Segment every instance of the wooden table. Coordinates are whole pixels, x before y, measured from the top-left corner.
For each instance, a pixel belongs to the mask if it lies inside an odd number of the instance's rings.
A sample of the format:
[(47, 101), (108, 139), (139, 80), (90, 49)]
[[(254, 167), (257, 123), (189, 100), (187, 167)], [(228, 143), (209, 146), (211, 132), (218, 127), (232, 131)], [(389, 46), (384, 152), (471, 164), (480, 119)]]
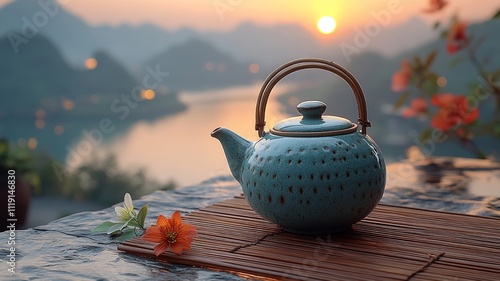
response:
[(119, 250), (164, 261), (221, 270), (276, 280), (479, 280), (500, 280), (500, 238), (497, 233), (500, 228), (500, 219), (448, 213), (380, 204), (366, 219), (354, 225), (350, 231), (330, 235), (312, 236), (297, 235), (285, 232), (277, 226), (266, 221), (253, 212), (242, 196), (206, 207), (185, 216), (185, 221), (196, 226), (200, 234), (193, 243), (191, 250), (181, 256), (168, 252), (156, 257), (153, 253), (154, 244), (137, 237), (118, 246)]

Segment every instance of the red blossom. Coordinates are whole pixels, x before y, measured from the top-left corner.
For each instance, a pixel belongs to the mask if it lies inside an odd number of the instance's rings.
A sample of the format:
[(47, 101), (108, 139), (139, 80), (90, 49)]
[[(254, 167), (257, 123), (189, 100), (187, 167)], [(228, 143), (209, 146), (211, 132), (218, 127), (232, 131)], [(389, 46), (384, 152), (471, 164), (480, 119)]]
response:
[(392, 83), (391, 87), (392, 91), (397, 92), (399, 92), (405, 90), (409, 85), (412, 73), (412, 69), (411, 65), (407, 60), (403, 60), (401, 63), (401, 68), (397, 72), (393, 74), (392, 79)]
[(410, 107), (407, 108), (402, 111), (402, 115), (407, 118), (413, 117), (419, 115), (419, 114), (423, 114), (427, 112), (427, 103), (425, 99), (421, 98), (414, 98), (411, 102)]
[(190, 245), (197, 233), (196, 228), (190, 224), (183, 223), (179, 212), (175, 211), (170, 219), (168, 219), (162, 215), (159, 215), (155, 226), (150, 226), (142, 237), (145, 240), (158, 243), (154, 248), (154, 254), (158, 256), (169, 249), (173, 252), (179, 255), (182, 255), (183, 251), (190, 249)]
[(447, 51), (449, 54), (453, 54), (464, 48), (467, 44), (468, 43), (468, 39), (466, 33), (467, 24), (465, 22), (461, 21), (457, 18), (455, 18), (448, 32), (447, 41)]
[(434, 128), (440, 129), (444, 131), (448, 131), (452, 129), (458, 130), (460, 125), (466, 125), (472, 123), (478, 118), (479, 114), (478, 108), (471, 108), (465, 96), (463, 95), (456, 95), (449, 93), (445, 93), (433, 96), (430, 103), (440, 108), (440, 109), (434, 116), (430, 124)]
[(443, 9), (447, 4), (447, 1), (443, 0), (429, 0), (429, 5), (425, 10), (424, 8), (423, 12), (428, 13), (433, 13)]

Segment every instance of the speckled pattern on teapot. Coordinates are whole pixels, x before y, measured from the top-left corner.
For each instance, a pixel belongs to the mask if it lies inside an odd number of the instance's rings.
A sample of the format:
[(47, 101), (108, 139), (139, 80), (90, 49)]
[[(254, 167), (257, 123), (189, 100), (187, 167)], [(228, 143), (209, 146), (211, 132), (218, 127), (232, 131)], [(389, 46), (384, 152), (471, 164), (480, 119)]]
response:
[[(366, 133), (366, 127), (371, 126), (366, 117), (366, 107), (363, 94), (358, 83), (348, 71), (338, 65), (328, 61), (313, 59), (304, 59), (291, 62), (280, 67), (267, 78), (259, 96), (256, 117), (256, 127), (261, 137), (257, 142), (251, 142), (224, 128), (217, 128), (211, 135), (221, 141), (232, 174), (241, 185), (245, 196), (252, 209), (266, 219), (283, 227), (286, 231), (309, 234), (326, 233), (342, 230), (363, 219), (373, 210), (383, 196), (386, 178), (386, 171), (383, 156), (375, 143)], [(287, 119), (278, 123), (268, 132), (263, 131), (265, 104), (272, 88), (281, 78), (294, 71), (305, 68), (319, 68), (328, 70), (341, 76), (352, 88), (358, 103), (359, 123), (362, 128), (358, 131), (358, 126), (346, 119), (334, 116), (323, 116), (326, 106), (323, 102), (310, 101), (299, 104), (298, 109), (302, 116)]]

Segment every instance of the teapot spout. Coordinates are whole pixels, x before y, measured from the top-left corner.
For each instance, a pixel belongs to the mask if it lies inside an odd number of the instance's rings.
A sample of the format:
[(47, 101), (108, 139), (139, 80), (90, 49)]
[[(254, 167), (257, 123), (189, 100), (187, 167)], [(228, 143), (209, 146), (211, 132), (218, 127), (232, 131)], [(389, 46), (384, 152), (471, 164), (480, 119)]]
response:
[(225, 128), (219, 127), (212, 132), (211, 136), (217, 139), (221, 142), (231, 172), (234, 178), (241, 184), (241, 177), (243, 164), (245, 160), (245, 155), (247, 150), (252, 146), (252, 142), (247, 140), (233, 132)]

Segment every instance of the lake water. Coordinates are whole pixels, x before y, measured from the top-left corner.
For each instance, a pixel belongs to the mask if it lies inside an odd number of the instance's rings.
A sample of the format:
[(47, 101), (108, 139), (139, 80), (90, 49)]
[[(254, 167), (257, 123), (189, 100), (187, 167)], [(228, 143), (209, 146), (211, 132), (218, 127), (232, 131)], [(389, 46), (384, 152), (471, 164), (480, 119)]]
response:
[[(173, 179), (181, 186), (195, 184), (218, 175), (230, 173), (222, 148), (218, 140), (211, 137), (210, 133), (216, 128), (222, 126), (230, 129), (250, 140), (258, 140), (258, 133), (254, 130), (256, 101), (262, 83), (257, 83), (253, 85), (201, 92), (185, 92), (180, 94), (180, 99), (189, 106), (187, 110), (175, 115), (170, 115), (152, 122), (139, 122), (135, 124), (123, 134), (99, 148), (101, 155), (110, 152), (116, 154), (119, 165), (126, 169), (136, 169), (142, 166), (147, 171), (148, 175), (162, 182)], [(276, 100), (279, 95), (287, 92), (295, 86), (284, 83), (276, 86), (273, 90), (266, 109), (266, 121), (270, 126), (276, 122), (286, 117), (280, 105)]]
[[(243, 137), (253, 141), (258, 139), (257, 133), (254, 129), (256, 100), (262, 83), (260, 82), (252, 85), (200, 92), (182, 92), (179, 97), (183, 103), (187, 104), (188, 109), (175, 115), (169, 115), (151, 122), (137, 122), (124, 132), (105, 144), (99, 147), (97, 155), (103, 156), (109, 153), (115, 154), (120, 167), (132, 171), (141, 168), (145, 170), (148, 176), (161, 182), (173, 180), (180, 186), (193, 185), (214, 177), (231, 174), (226, 159), (219, 141), (211, 137), (210, 133), (216, 128), (221, 126), (231, 129)], [(266, 116), (267, 129), (277, 122), (287, 117), (282, 106), (275, 98), (291, 91), (296, 87), (293, 83), (280, 83), (274, 88), (267, 105)], [(499, 189), (492, 187), (490, 182), (477, 183), (477, 178), (469, 184), (469, 191), (473, 194), (481, 196), (500, 196)], [(386, 162), (391, 163), (390, 159), (386, 157)]]
[[(101, 155), (114, 152), (121, 167), (132, 170), (144, 167), (149, 176), (161, 182), (173, 179), (181, 186), (195, 185), (208, 179), (218, 178), (217, 186), (223, 187), (236, 184), (227, 177), (217, 177), (222, 175), (227, 176), (230, 172), (220, 143), (209, 135), (216, 127), (223, 126), (233, 130), (249, 140), (257, 140), (258, 136), (254, 130), (255, 106), (261, 83), (249, 86), (202, 92), (187, 92), (180, 95), (181, 100), (189, 106), (187, 110), (175, 115), (170, 115), (152, 122), (138, 122), (120, 135), (98, 148)], [(500, 216), (500, 190), (498, 184), (500, 177), (500, 172), (483, 171), (484, 176), (475, 176), (469, 183), (461, 182), (455, 186), (453, 182), (450, 187), (442, 190), (424, 183), (408, 186), (408, 177), (422, 177), (422, 175), (405, 171), (400, 184), (393, 183), (387, 188), (382, 202), (396, 205), (489, 216)], [(280, 103), (276, 102), (276, 97), (291, 90), (294, 84), (279, 84), (274, 90), (269, 100), (266, 113), (266, 120), (269, 127), (286, 117)], [(182, 203), (196, 208), (199, 200), (209, 198), (218, 201), (242, 192), (238, 187), (229, 191), (222, 188), (217, 192), (207, 190), (205, 186), (191, 186), (197, 189), (197, 194), (205, 194)], [(174, 192), (185, 194), (185, 188)], [(389, 176), (394, 177), (394, 171), (388, 171)], [(469, 188), (462, 188), (465, 183)], [(471, 170), (477, 174), (477, 169)], [(221, 178), (229, 184), (224, 184)], [(39, 209), (34, 212), (43, 211)]]

